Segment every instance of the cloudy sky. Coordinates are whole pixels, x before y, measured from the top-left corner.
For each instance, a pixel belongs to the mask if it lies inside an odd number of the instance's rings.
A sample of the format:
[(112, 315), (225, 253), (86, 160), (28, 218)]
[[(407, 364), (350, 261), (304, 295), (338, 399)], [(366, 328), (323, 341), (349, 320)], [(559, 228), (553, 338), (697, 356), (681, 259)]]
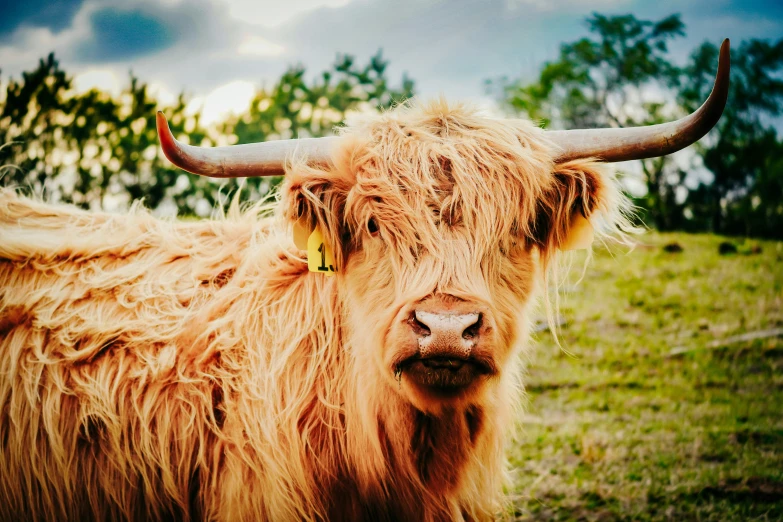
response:
[(274, 81), (289, 64), (301, 63), (314, 73), (330, 66), (338, 52), (356, 55), (363, 62), (382, 47), (394, 82), (406, 71), (415, 81), (419, 95), (481, 100), (484, 95), (483, 80), (503, 76), (524, 76), (531, 79), (542, 62), (555, 57), (560, 43), (587, 35), (583, 19), (593, 12), (634, 15), (653, 20), (681, 12), (688, 35), (672, 46), (676, 57), (682, 60), (695, 45), (706, 39), (716, 43), (729, 36), (734, 44), (746, 38), (778, 38), (783, 36), (783, 3), (779, 0), (291, 0), (14, 0), (0, 2), (0, 67), (3, 79), (33, 68), (39, 58), (54, 50), (64, 69), (75, 77), (79, 90), (97, 86), (116, 91), (127, 85), (128, 70), (153, 86), (160, 97), (169, 99), (183, 90), (204, 105), (207, 119), (233, 107), (240, 110), (249, 99), (255, 86)]

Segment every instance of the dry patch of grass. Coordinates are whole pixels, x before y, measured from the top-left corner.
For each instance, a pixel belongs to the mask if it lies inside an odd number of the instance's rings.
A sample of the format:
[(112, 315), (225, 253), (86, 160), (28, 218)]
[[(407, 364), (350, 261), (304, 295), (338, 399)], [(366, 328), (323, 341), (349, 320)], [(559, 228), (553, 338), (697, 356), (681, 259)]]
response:
[[(715, 341), (748, 332), (783, 327), (783, 243), (757, 241), (740, 245), (738, 254), (718, 255), (719, 244), (726, 239), (711, 235), (652, 234), (642, 237), (644, 245), (630, 252), (597, 250), (583, 281), (564, 296), (560, 312), (568, 322), (560, 331), (562, 345), (572, 356), (557, 349), (548, 333), (541, 334), (528, 363), (526, 413), (520, 421), (520, 436), (511, 453), (514, 477), (515, 518), (527, 520), (783, 520), (783, 338), (775, 337), (723, 344)], [(662, 247), (677, 242), (683, 251), (669, 253)], [(753, 246), (761, 246), (761, 253), (751, 253)], [(685, 353), (670, 354), (676, 346)]]

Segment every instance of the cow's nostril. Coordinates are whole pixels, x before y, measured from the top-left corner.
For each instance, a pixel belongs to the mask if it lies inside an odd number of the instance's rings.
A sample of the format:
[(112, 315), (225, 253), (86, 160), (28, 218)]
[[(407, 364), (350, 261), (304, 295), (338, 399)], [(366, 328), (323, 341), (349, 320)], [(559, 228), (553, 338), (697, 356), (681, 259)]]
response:
[(475, 323), (469, 326), (463, 331), (462, 336), (465, 339), (473, 339), (478, 337), (482, 322), (483, 315), (479, 313), (478, 318)]
[(429, 327), (417, 318), (415, 311), (411, 316), (408, 322), (411, 326), (415, 334), (420, 337), (426, 337), (431, 335), (431, 331)]

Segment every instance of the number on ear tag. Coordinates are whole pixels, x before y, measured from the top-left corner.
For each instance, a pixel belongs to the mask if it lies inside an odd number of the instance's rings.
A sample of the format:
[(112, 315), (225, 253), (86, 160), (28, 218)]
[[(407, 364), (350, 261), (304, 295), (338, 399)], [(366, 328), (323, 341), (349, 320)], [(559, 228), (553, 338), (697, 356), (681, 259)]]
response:
[(317, 227), (310, 235), (307, 241), (308, 265), (309, 271), (323, 273), (331, 277), (337, 270), (332, 252), (330, 248), (326, 243), (319, 229)]
[(573, 218), (571, 224), (566, 241), (560, 246), (561, 250), (576, 250), (589, 248), (593, 241), (594, 237), (594, 230), (592, 225), (589, 220), (584, 217), (581, 212), (577, 212)]

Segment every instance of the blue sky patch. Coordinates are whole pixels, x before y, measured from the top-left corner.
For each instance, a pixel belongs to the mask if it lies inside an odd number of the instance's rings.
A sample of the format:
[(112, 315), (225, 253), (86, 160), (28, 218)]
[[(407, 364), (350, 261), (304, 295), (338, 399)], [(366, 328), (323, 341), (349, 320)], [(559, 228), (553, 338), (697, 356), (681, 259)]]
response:
[(74, 16), (82, 4), (84, 0), (0, 0), (0, 40), (6, 40), (15, 29), (22, 25), (34, 27), (45, 27), (50, 29), (54, 32), (58, 32), (70, 26)]
[(176, 31), (160, 20), (139, 10), (125, 11), (110, 8), (94, 12), (91, 18), (91, 22), (93, 34), (90, 40), (85, 42), (80, 46), (78, 54), (79, 58), (85, 61), (102, 62), (123, 61), (155, 53), (166, 49), (174, 44), (177, 39)]

